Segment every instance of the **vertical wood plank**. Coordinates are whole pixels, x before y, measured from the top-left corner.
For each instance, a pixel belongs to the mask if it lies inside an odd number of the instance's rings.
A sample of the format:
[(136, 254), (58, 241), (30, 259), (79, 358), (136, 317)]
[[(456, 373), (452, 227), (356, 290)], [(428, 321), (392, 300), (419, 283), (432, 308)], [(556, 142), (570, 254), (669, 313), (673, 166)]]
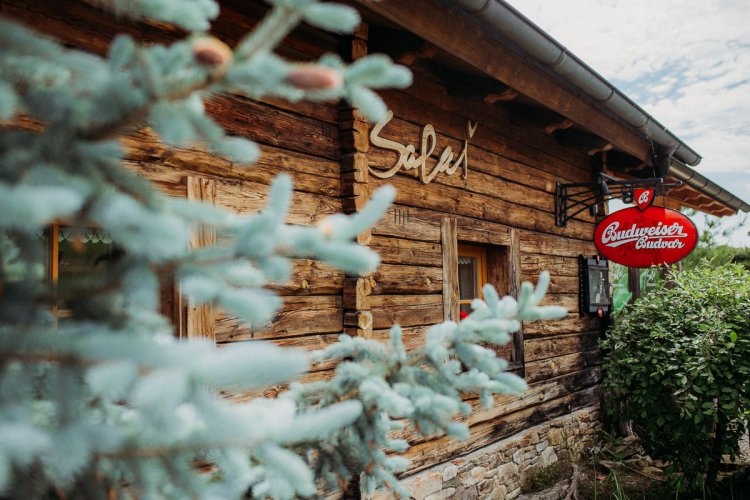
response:
[[(187, 299), (185, 315), (184, 327), (184, 336), (188, 338), (209, 338), (215, 341), (215, 311), (213, 305), (207, 304), (198, 305)], [(199, 200), (214, 204), (216, 199), (216, 185), (215, 180), (197, 176), (187, 176), (185, 180), (187, 189), (187, 200)], [(203, 226), (194, 229), (189, 240), (189, 248), (192, 249), (205, 247), (213, 245), (216, 240), (216, 235), (211, 228)]]
[[(341, 189), (343, 212), (348, 213), (357, 212), (365, 206), (369, 198), (368, 171), (369, 125), (362, 115), (356, 110), (350, 107), (341, 107), (339, 114), (339, 131), (341, 150)], [(350, 335), (368, 337), (372, 335), (373, 323), (370, 301), (369, 297), (372, 291), (372, 277), (345, 277), (342, 293), (344, 331)], [(343, 56), (352, 61), (366, 56), (368, 52), (367, 40), (368, 28), (367, 23), (362, 23), (351, 38), (344, 39)], [(356, 242), (367, 247), (371, 243), (372, 237), (371, 229), (357, 235)]]
[(443, 269), (443, 316), (445, 321), (451, 320), (454, 321), (459, 321), (459, 297), (458, 261), (457, 224), (456, 219), (450, 218), (441, 218), (441, 234)]
[[(521, 286), (521, 258), (520, 235), (518, 228), (511, 228), (510, 233), (510, 244), (508, 248), (509, 274), (510, 295), (515, 298), (518, 298)], [(525, 373), (524, 350), (524, 345), (523, 322), (520, 328), (514, 335), (514, 351), (513, 362), (518, 365), (519, 376), (524, 377)]]

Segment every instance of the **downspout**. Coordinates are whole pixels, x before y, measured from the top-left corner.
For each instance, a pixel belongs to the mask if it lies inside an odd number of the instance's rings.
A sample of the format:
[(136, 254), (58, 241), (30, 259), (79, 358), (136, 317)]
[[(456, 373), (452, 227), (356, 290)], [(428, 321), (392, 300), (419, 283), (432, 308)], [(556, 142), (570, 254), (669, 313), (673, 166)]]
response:
[(542, 65), (580, 89), (612, 114), (634, 128), (640, 130), (644, 136), (660, 146), (672, 157), (687, 165), (696, 166), (701, 160), (700, 156), (619, 90), (517, 10), (501, 0), (452, 0), (472, 15), (488, 24), (500, 34), (528, 53)]

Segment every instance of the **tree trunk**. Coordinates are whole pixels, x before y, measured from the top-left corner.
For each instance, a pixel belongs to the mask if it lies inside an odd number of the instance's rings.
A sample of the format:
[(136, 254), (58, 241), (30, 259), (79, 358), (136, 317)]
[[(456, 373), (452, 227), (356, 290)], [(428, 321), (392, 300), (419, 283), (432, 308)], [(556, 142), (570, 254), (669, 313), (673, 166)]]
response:
[(712, 489), (716, 482), (719, 467), (721, 462), (723, 443), (726, 433), (727, 421), (723, 413), (719, 411), (715, 434), (711, 452), (711, 460), (706, 477), (706, 486), (708, 489)]

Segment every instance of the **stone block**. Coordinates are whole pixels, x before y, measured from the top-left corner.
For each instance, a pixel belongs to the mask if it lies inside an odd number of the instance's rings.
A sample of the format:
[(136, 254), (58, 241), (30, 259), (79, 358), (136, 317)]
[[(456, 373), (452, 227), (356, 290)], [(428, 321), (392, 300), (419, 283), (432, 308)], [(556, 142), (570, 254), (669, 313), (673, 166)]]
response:
[(518, 467), (516, 463), (512, 462), (504, 464), (498, 467), (496, 473), (498, 481), (502, 484), (504, 484), (517, 479), (518, 473)]
[(508, 491), (506, 485), (500, 485), (488, 495), (486, 500), (505, 500)]
[(541, 462), (542, 466), (546, 467), (558, 461), (557, 455), (553, 447), (547, 447), (542, 453), (541, 458)]
[(447, 488), (432, 494), (425, 498), (425, 500), (446, 500), (452, 496), (456, 492), (456, 488)]
[(479, 495), (484, 498), (494, 489), (495, 485), (491, 479), (486, 479), (477, 485), (477, 490)]
[(512, 461), (517, 464), (520, 464), (524, 459), (524, 453), (522, 449), (518, 449), (520, 450), (515, 451), (512, 456)]
[(507, 494), (506, 498), (511, 499), (513, 499), (519, 496), (521, 492), (521, 488), (519, 487), (511, 491)]
[(475, 486), (463, 486), (459, 487), (455, 493), (454, 498), (456, 500), (475, 500), (479, 497)]
[(483, 467), (478, 466), (473, 468), (470, 472), (470, 476), (472, 480), (476, 483), (477, 483), (483, 480), (485, 476), (486, 469)]
[(548, 438), (549, 443), (553, 446), (558, 446), (563, 444), (563, 434), (562, 429), (558, 428), (552, 428), (548, 434)]
[(451, 464), (444, 468), (442, 472), (442, 478), (444, 482), (448, 481), (456, 477), (458, 473), (458, 467), (455, 465)]
[(540, 438), (538, 433), (537, 431), (533, 431), (530, 436), (530, 443), (532, 444), (536, 444), (540, 442)]
[(536, 445), (535, 448), (538, 453), (542, 452), (542, 451), (548, 447), (548, 441), (545, 440)]
[(428, 496), (441, 490), (443, 480), (441, 472), (435, 471), (424, 474), (414, 479), (408, 487), (412, 493), (412, 497), (417, 500), (423, 500)]

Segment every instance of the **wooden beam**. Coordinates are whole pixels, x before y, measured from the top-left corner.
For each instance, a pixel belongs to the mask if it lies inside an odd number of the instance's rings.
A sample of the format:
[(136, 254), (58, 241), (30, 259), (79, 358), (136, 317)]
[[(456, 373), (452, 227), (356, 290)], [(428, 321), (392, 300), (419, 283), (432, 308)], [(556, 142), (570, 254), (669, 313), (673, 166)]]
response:
[(563, 119), (562, 121), (553, 123), (545, 127), (544, 131), (548, 134), (551, 134), (559, 130), (564, 130), (569, 128), (573, 126), (574, 122), (568, 119)]
[(383, 0), (376, 2), (357, 0), (361, 10), (375, 13), (412, 32), (480, 71), (515, 89), (586, 128), (597, 133), (619, 148), (645, 161), (650, 159), (650, 147), (641, 136), (615, 118), (606, 113), (595, 104), (582, 99), (575, 90), (567, 88), (543, 70), (494, 38), (493, 34), (457, 6), (442, 1), (438, 7), (432, 0)]
[(431, 44), (426, 43), (419, 50), (412, 52), (406, 52), (397, 58), (397, 62), (404, 65), (411, 66), (417, 61), (427, 59), (432, 59), (438, 54), (439, 50), (438, 48)]
[[(612, 143), (596, 135), (582, 131), (567, 128), (556, 130), (553, 135), (556, 141), (561, 144), (579, 150), (585, 150), (590, 157), (600, 153), (612, 150), (614, 146)], [(609, 156), (607, 163), (611, 168)]]
[(498, 102), (508, 102), (512, 101), (518, 97), (519, 93), (512, 89), (507, 89), (499, 93), (493, 93), (486, 95), (483, 99), (483, 101), (489, 104), (494, 104)]
[[(521, 276), (522, 272), (521, 263), (521, 253), (520, 234), (518, 229), (512, 228), (510, 231), (510, 243), (508, 247), (508, 263), (509, 273), (510, 295), (518, 300), (521, 287)], [(525, 374), (524, 345), (524, 329), (523, 324), (514, 335), (513, 350), (514, 348), (513, 359), (514, 363), (519, 367), (519, 376), (524, 378)]]
[(544, 108), (518, 102), (511, 102), (504, 106), (509, 113), (512, 123), (534, 127), (545, 131), (552, 124), (559, 124), (568, 121), (565, 117), (554, 111)]
[(457, 224), (456, 218), (443, 218), (440, 223), (443, 264), (443, 315), (444, 321), (459, 321), (459, 294), (458, 261)]
[[(184, 328), (184, 335), (188, 338), (208, 338), (215, 342), (215, 307), (211, 304), (196, 304), (188, 299), (186, 306)], [(214, 179), (197, 176), (187, 176), (185, 180), (187, 189), (187, 200), (197, 200), (215, 204), (216, 198), (216, 183)], [(194, 249), (212, 246), (216, 241), (216, 233), (209, 227), (198, 227), (193, 232), (189, 241), (189, 248)], [(179, 336), (184, 336), (181, 330)]]
[[(343, 209), (346, 214), (360, 211), (369, 199), (368, 176), (369, 124), (358, 111), (349, 107), (342, 107), (339, 114), (339, 123), (340, 145), (342, 155), (341, 164), (341, 192), (343, 200)], [(348, 277), (344, 279), (342, 295), (344, 331), (353, 336), (370, 337), (373, 326), (373, 317), (371, 311), (370, 296), (375, 283), (369, 275), (364, 277)], [(353, 61), (366, 56), (368, 52), (369, 25), (362, 23), (352, 36), (344, 41), (344, 56)], [(357, 242), (364, 246), (370, 245), (372, 234), (369, 229), (357, 235)]]

